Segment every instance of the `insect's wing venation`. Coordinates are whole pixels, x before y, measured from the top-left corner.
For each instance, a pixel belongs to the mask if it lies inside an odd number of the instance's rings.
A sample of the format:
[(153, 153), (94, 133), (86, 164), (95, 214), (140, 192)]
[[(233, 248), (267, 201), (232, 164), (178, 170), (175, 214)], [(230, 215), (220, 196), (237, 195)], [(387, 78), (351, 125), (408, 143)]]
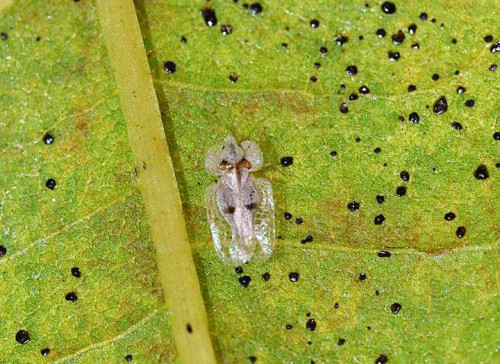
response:
[(263, 255), (267, 257), (272, 254), (275, 237), (275, 208), (271, 183), (267, 180), (262, 178), (257, 178), (254, 183), (260, 195), (260, 201), (259, 208), (256, 210), (254, 220), (254, 232), (256, 240), (259, 242)]

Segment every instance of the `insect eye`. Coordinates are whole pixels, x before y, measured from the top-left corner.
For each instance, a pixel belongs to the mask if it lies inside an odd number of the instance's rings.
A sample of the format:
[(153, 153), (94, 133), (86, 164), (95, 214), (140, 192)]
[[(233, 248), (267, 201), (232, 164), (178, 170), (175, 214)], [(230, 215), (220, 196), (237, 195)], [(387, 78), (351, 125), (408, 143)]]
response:
[(233, 214), (235, 211), (235, 207), (233, 206), (227, 206), (224, 210), (224, 212), (231, 214)]
[(246, 208), (250, 210), (253, 210), (257, 208), (257, 204), (255, 203), (252, 203), (245, 205)]

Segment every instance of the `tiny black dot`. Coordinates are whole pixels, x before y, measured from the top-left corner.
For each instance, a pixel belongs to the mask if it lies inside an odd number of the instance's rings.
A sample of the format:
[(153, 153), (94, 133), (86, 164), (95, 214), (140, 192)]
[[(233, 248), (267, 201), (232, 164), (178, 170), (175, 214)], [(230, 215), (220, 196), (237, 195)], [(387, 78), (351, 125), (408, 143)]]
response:
[(465, 236), (466, 232), (466, 228), (463, 226), (459, 226), (456, 230), (456, 236), (459, 238), (463, 238)]
[(302, 238), (301, 242), (303, 244), (309, 243), (313, 241), (313, 236), (311, 235), (306, 236), (303, 240)]
[(262, 12), (263, 10), (263, 8), (261, 4), (257, 2), (252, 4), (251, 4), (249, 8), (252, 15), (256, 15)]
[(360, 273), (358, 278), (359, 278), (360, 281), (362, 281), (367, 279), (367, 275), (364, 273)]
[(72, 268), (71, 269), (71, 273), (74, 277), (79, 278), (81, 277), (81, 272), (79, 268), (78, 267), (74, 267)]
[(419, 114), (417, 112), (413, 112), (409, 115), (409, 119), (410, 123), (415, 124), (419, 123), (420, 119)]
[(315, 62), (314, 64), (314, 68), (317, 69), (321, 67), (321, 63), (319, 62)]
[(444, 96), (440, 96), (435, 102), (433, 106), (433, 111), (436, 115), (440, 115), (445, 113), (448, 109), (448, 106), (446, 98)]
[(50, 350), (49, 348), (45, 348), (40, 351), (40, 352), (42, 356), (48, 356), (50, 354)]
[(381, 195), (377, 195), (376, 198), (376, 200), (378, 204), (382, 204), (385, 200), (385, 196)]
[(176, 64), (172, 61), (166, 61), (163, 66), (165, 72), (169, 74), (177, 72), (176, 71)]
[(227, 35), (231, 34), (233, 29), (231, 25), (227, 24), (222, 24), (221, 27), (221, 32), (223, 35)]
[(418, 42), (414, 42), (415, 43), (412, 43), (411, 47), (413, 48), (411, 49), (418, 50), (420, 47)]
[(186, 325), (186, 329), (188, 333), (192, 333), (193, 331), (192, 327), (190, 323), (187, 323)]
[(377, 215), (374, 219), (374, 224), (377, 225), (381, 225), (385, 220), (385, 218), (383, 214), (381, 214)]
[(47, 133), (45, 133), (43, 137), (43, 142), (48, 145), (52, 144), (54, 142), (54, 138), (51, 134)]
[(0, 34), (0, 38), (3, 40), (7, 40), (8, 38), (8, 34), (5, 32), (1, 32)]
[(288, 330), (291, 330), (293, 327), (293, 325), (289, 324), (288, 324), (284, 327)]
[(394, 14), (396, 11), (396, 6), (394, 3), (386, 1), (381, 6), (382, 11), (386, 14)]
[(487, 35), (482, 39), (487, 43), (489, 43), (493, 41), (493, 36), (491, 35)]
[(299, 218), (296, 218), (295, 222), (297, 225), (301, 225), (303, 223), (303, 219), (301, 217), (297, 217)]
[(387, 356), (382, 354), (383, 355), (381, 355), (375, 360), (375, 364), (384, 364), (388, 362), (388, 358)]
[(357, 66), (353, 65), (350, 65), (346, 67), (346, 73), (350, 76), (355, 76), (358, 72)]
[(0, 245), (0, 257), (2, 257), (6, 255), (7, 251), (7, 249), (2, 245)]
[(334, 157), (337, 156), (338, 152), (337, 154), (337, 151), (331, 151), (330, 154), (330, 156)]
[(265, 282), (269, 281), (270, 277), (271, 277), (270, 274), (271, 273), (265, 272), (266, 273), (262, 274), (262, 280)]
[(496, 164), (495, 162), (495, 166), (496, 168), (500, 168), (500, 162), (497, 162)]
[(360, 41), (363, 40), (364, 40), (364, 36), (363, 35), (359, 35), (358, 38)]
[(344, 344), (346, 340), (342, 338), (339, 338), (338, 342), (338, 346), (340, 346)]
[(257, 361), (257, 357), (253, 356), (249, 356), (248, 359), (251, 363), (255, 363)]
[(65, 295), (65, 299), (68, 301), (73, 302), (77, 301), (78, 298), (75, 292), (70, 292)]
[(286, 212), (284, 213), (284, 217), (286, 220), (290, 220), (292, 218), (292, 214), (288, 212)]
[(498, 69), (498, 65), (496, 64), (492, 64), (489, 68), (490, 71), (494, 72)]
[(310, 27), (314, 29), (319, 27), (320, 23), (317, 19), (312, 19), (310, 22)]
[(388, 251), (380, 251), (377, 253), (378, 257), (385, 258), (391, 257), (391, 253)]
[(27, 330), (20, 330), (16, 333), (15, 337), (16, 341), (21, 344), (25, 344), (29, 342), (30, 340), (30, 336)]
[(236, 267), (235, 268), (235, 272), (238, 274), (242, 274), (244, 271), (242, 267), (240, 266)]
[(453, 38), (451, 42), (454, 44), (456, 44), (457, 43), (457, 39), (455, 38)]
[(350, 211), (354, 212), (360, 208), (360, 204), (358, 202), (354, 201), (351, 202), (347, 204), (347, 207)]
[(362, 139), (358, 137), (355, 139), (356, 143), (359, 143), (361, 140)]
[(378, 153), (377, 154), (381, 152), (381, 148), (379, 147), (377, 147), (373, 149), (374, 153)]
[(249, 284), (251, 280), (251, 277), (249, 276), (243, 276), (238, 278), (239, 283), (246, 288)]
[(285, 156), (280, 159), (280, 162), (283, 167), (287, 167), (293, 164), (293, 157), (291, 156)]
[(320, 48), (320, 53), (325, 54), (329, 51), (328, 50), (327, 47), (323, 46), (321, 47)]
[(366, 94), (370, 93), (370, 89), (366, 86), (364, 85), (359, 88), (359, 92), (362, 94)]
[(354, 93), (353, 93), (349, 96), (349, 100), (352, 101), (353, 101), (358, 99), (358, 95)]
[(480, 180), (484, 180), (489, 178), (489, 173), (486, 166), (484, 165), (479, 165), (474, 172), (474, 175), (476, 179)]
[(348, 38), (345, 36), (341, 35), (339, 36), (335, 39), (336, 43), (338, 46), (342, 46), (344, 44), (348, 42)]
[(456, 218), (456, 214), (453, 212), (449, 212), (445, 214), (444, 217), (445, 220), (450, 221), (454, 220)]
[(432, 23), (436, 23), (436, 19), (434, 18), (432, 18), (431, 21)]
[(495, 132), (493, 135), (493, 139), (498, 141), (499, 139), (500, 141), (500, 132)]
[(440, 77), (439, 74), (435, 74), (437, 73), (433, 74), (431, 78), (433, 78), (431, 79), (435, 81), (439, 80)]
[(379, 290), (376, 290), (375, 293), (376, 296), (379, 296), (380, 294)]
[(408, 27), (408, 33), (412, 35), (416, 33), (417, 27), (417, 25), (415, 24), (410, 24)]
[(348, 106), (346, 103), (342, 103), (339, 108), (339, 109), (341, 113), (345, 114), (349, 111)]
[(315, 76), (311, 76), (310, 79), (310, 81), (314, 83), (318, 81), (318, 78)]
[(376, 35), (380, 38), (382, 38), (386, 36), (386, 32), (385, 29), (381, 28), (379, 28), (378, 30), (377, 28)]
[(459, 94), (459, 95), (464, 93), (466, 92), (466, 88), (462, 86), (458, 86), (456, 90), (457, 94)]
[(181, 43), (185, 43), (183, 44), (187, 43), (187, 38), (185, 36), (181, 36), (181, 40), (180, 38)]
[(334, 309), (338, 309), (339, 307), (339, 306), (338, 302), (335, 302), (334, 307)]
[(401, 180), (405, 182), (409, 181), (410, 177), (409, 172), (405, 170), (404, 170), (400, 172), (400, 176)]
[(401, 304), (396, 302), (397, 303), (393, 303), (390, 308), (392, 313), (394, 314), (398, 314), (402, 307)]
[(458, 130), (462, 130), (463, 129), (463, 125), (462, 127), (461, 123), (455, 121), (450, 124), (454, 129)]
[(490, 48), (490, 52), (493, 53), (495, 53), (500, 52), (500, 41), (497, 41), (497, 42), (493, 44)]
[(56, 185), (56, 181), (53, 179), (51, 178), (46, 181), (46, 187), (52, 190), (54, 189)]
[(231, 73), (229, 76), (229, 80), (233, 83), (234, 83), (238, 81), (238, 75), (234, 73)]
[(396, 195), (400, 197), (406, 195), (407, 189), (405, 186), (398, 186), (396, 190)]
[(288, 43), (283, 43), (282, 42), (281, 47), (284, 49), (288, 48)]
[(393, 34), (391, 38), (394, 44), (398, 45), (404, 42), (405, 36), (402, 30), (400, 30), (395, 34)]
[(306, 329), (310, 331), (315, 331), (317, 324), (314, 318), (310, 318), (306, 323)]
[(389, 51), (388, 54), (389, 59), (392, 61), (398, 61), (400, 58), (400, 54), (399, 52), (395, 52)]
[(293, 272), (289, 273), (289, 280), (292, 282), (297, 282), (299, 280), (300, 274), (296, 272)]
[(470, 108), (474, 106), (475, 105), (475, 101), (471, 99), (467, 100), (466, 100), (464, 104), (465, 104), (465, 106)]
[(426, 21), (428, 18), (428, 16), (426, 12), (422, 12), (419, 17), (422, 21)]
[(405, 119), (404, 116), (400, 115), (398, 118), (400, 122), (404, 122)]
[(409, 85), (408, 88), (408, 92), (413, 92), (417, 90), (415, 89), (417, 89), (415, 85)]

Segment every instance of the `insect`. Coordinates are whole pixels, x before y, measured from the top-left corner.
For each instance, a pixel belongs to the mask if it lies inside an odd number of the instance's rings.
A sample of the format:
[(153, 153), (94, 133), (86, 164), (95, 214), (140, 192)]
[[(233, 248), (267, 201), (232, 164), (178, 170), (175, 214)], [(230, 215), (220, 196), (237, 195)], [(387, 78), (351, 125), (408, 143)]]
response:
[(265, 179), (253, 177), (253, 173), (261, 168), (263, 164), (262, 152), (256, 143), (249, 141), (243, 141), (239, 146), (233, 136), (227, 136), (223, 146), (212, 149), (207, 153), (205, 163), (206, 169), (209, 174), (219, 177), (218, 182), (207, 188), (206, 197), (207, 216), (213, 239), (215, 250), (225, 263), (239, 265), (254, 259), (264, 259), (272, 255), (275, 232), (274, 226), (275, 214), (272, 187), (269, 181)]

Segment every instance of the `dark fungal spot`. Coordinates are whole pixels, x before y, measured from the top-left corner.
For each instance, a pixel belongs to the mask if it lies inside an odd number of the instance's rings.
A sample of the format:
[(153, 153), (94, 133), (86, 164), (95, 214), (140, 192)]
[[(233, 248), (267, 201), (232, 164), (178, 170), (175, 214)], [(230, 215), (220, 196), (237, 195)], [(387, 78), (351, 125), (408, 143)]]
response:
[(456, 218), (456, 214), (453, 212), (449, 212), (444, 215), (444, 219), (447, 221), (451, 221), (455, 219)]
[(495, 53), (500, 52), (500, 41), (497, 41), (497, 42), (493, 44), (490, 48), (490, 52), (493, 53)]
[(399, 52), (395, 52), (389, 51), (388, 54), (389, 59), (394, 62), (399, 60), (400, 58), (400, 54)]
[(396, 190), (396, 195), (400, 197), (404, 196), (405, 194), (406, 196), (407, 188), (404, 186), (398, 186)]
[(314, 318), (310, 318), (306, 323), (306, 329), (310, 331), (315, 331), (317, 324)]
[(336, 43), (338, 46), (342, 46), (344, 44), (348, 42), (348, 37), (344, 36), (345, 35), (341, 35), (339, 36), (335, 39)]
[(379, 251), (377, 254), (378, 257), (385, 258), (391, 257), (391, 253), (388, 251)]
[(380, 28), (376, 30), (376, 33), (377, 37), (382, 38), (386, 36), (386, 31), (384, 30), (386, 29)]
[(385, 197), (382, 195), (376, 195), (376, 200), (378, 204), (382, 204), (385, 200)]
[(281, 46), (283, 49), (287, 49), (288, 47), (288, 43), (282, 43)]
[[(243, 3), (243, 5), (242, 5), (244, 9), (248, 9), (249, 8), (249, 4), (247, 3)], [(288, 28), (287, 31), (289, 30)]]
[(317, 19), (314, 19), (310, 20), (310, 27), (314, 29), (318, 28), (320, 24), (320, 23)]
[(453, 38), (451, 42), (453, 43), (451, 44), (456, 44), (457, 43), (457, 39), (455, 38)]
[(338, 342), (338, 346), (342, 346), (345, 342), (346, 340), (343, 338), (339, 338)]
[(495, 132), (493, 135), (493, 139), (498, 141), (499, 139), (500, 141), (500, 132)]
[(303, 244), (309, 243), (313, 241), (313, 237), (310, 235), (306, 236), (303, 240), (302, 238), (301, 242)]
[(193, 331), (191, 324), (187, 323), (186, 326), (186, 331), (191, 334)]
[(233, 83), (237, 82), (238, 80), (238, 75), (234, 73), (233, 73), (229, 75), (229, 80)]
[(314, 64), (314, 68), (317, 69), (321, 67), (321, 63), (319, 62), (315, 62)]
[(375, 364), (384, 364), (388, 362), (388, 357), (386, 355), (382, 354), (383, 355), (379, 355), (379, 357), (375, 360)]
[(187, 38), (185, 36), (181, 36), (181, 40), (180, 38), (181, 43), (185, 44), (186, 42), (187, 44)]
[(409, 115), (409, 119), (410, 123), (415, 124), (419, 123), (420, 119), (419, 114), (417, 112), (413, 112)]
[(77, 267), (72, 267), (71, 270), (71, 274), (76, 278), (80, 278), (81, 276), (81, 272), (79, 268)]
[(461, 74), (460, 73), (460, 71), (459, 70), (455, 70), (454, 74), (457, 75)]
[(338, 302), (335, 302), (334, 307), (334, 309), (338, 309), (339, 307), (339, 306)]
[(249, 9), (253, 16), (254, 15), (260, 14), (263, 10), (263, 8), (261, 4), (257, 2), (256, 3), (252, 3), (249, 8)]
[(209, 7), (208, 7), (201, 9), (201, 14), (207, 26), (212, 27), (214, 27), (217, 23), (217, 19), (215, 10)]
[(390, 307), (391, 312), (394, 314), (398, 314), (402, 307), (401, 304), (396, 302), (397, 303), (393, 303)]
[(417, 90), (415, 89), (417, 89), (415, 85), (409, 85), (408, 88), (408, 92), (413, 92)]
[(394, 44), (399, 45), (404, 42), (405, 36), (402, 30), (399, 30), (398, 32), (392, 35), (392, 37), (391, 37)]
[(379, 147), (375, 147), (377, 148), (374, 148), (373, 152), (378, 154), (379, 153), (381, 152), (381, 148)]
[(128, 362), (131, 362), (133, 358), (132, 355), (129, 354), (125, 356), (125, 360)]
[(492, 64), (489, 68), (490, 71), (494, 72), (498, 69), (498, 65), (496, 64)]
[(432, 80), (436, 81), (439, 80), (440, 77), (439, 74), (436, 73), (431, 76)]
[(474, 172), (474, 177), (478, 180), (484, 180), (489, 178), (489, 173), (486, 166), (482, 164), (483, 165), (479, 165)]
[(166, 61), (163, 66), (164, 69), (166, 73), (171, 74), (176, 72), (176, 64), (172, 61)]
[(417, 27), (417, 25), (415, 24), (410, 24), (408, 27), (408, 33), (412, 35), (416, 33)]
[(360, 208), (360, 204), (358, 202), (354, 201), (351, 202), (347, 204), (347, 207), (350, 211), (354, 212)]
[(466, 100), (464, 104), (465, 106), (470, 108), (473, 107), (474, 107), (475, 103), (475, 101), (471, 99), (467, 100)]
[(331, 151), (330, 154), (330, 156), (334, 157), (337, 156), (338, 152), (337, 154), (337, 151)]
[(49, 348), (45, 348), (40, 351), (40, 352), (42, 356), (48, 356), (50, 354), (50, 350)]
[(290, 220), (292, 218), (292, 214), (288, 212), (286, 212), (284, 213), (284, 217), (286, 220)]
[(2, 257), (6, 255), (7, 251), (8, 250), (4, 247), (6, 246), (0, 245), (0, 257)]
[(346, 73), (350, 76), (355, 76), (358, 72), (357, 66), (353, 65), (350, 65), (346, 67)]
[(385, 216), (382, 214), (377, 215), (374, 219), (374, 224), (377, 225), (381, 225), (385, 220)]
[(318, 78), (315, 76), (311, 76), (310, 79), (310, 81), (314, 83), (317, 82)]
[(460, 122), (455, 121), (450, 124), (452, 127), (453, 128), (459, 131), (463, 129), (463, 127)]
[(400, 115), (398, 118), (398, 119), (400, 122), (404, 122), (405, 119), (404, 116)]
[(262, 274), (262, 280), (265, 282), (269, 281), (270, 277), (271, 277), (269, 272), (264, 272), (266, 273)]
[(54, 189), (56, 185), (56, 181), (54, 179), (50, 178), (46, 181), (46, 183), (45, 184), (47, 188), (51, 189), (52, 190)]
[(249, 356), (248, 359), (251, 363), (255, 363), (257, 361), (257, 357), (253, 356)]
[(422, 21), (426, 21), (428, 18), (428, 16), (426, 12), (422, 12), (419, 16), (419, 17)]
[(394, 3), (386, 1), (381, 6), (382, 11), (386, 14), (394, 14), (396, 11), (396, 6)]
[(344, 114), (345, 114), (349, 111), (348, 106), (346, 103), (342, 103), (339, 108), (339, 111)]
[(436, 23), (436, 19), (434, 18), (432, 18), (431, 21), (432, 23)]
[(290, 324), (286, 324), (285, 328), (287, 329), (285, 330), (291, 330), (293, 327), (294, 326)]
[(370, 93), (370, 89), (367, 86), (363, 85), (357, 90), (362, 94), (366, 94)]
[(462, 86), (458, 86), (456, 90), (457, 94), (461, 95), (462, 94), (466, 92), (466, 88)]
[(442, 96), (436, 100), (433, 106), (433, 111), (436, 115), (440, 115), (445, 113), (448, 109), (448, 105), (445, 96)]
[(301, 217), (297, 217), (299, 218), (296, 218), (295, 222), (297, 225), (301, 225), (303, 223), (303, 219)]
[(362, 139), (358, 137), (355, 139), (356, 143), (359, 143), (361, 140)]
[(280, 159), (280, 162), (283, 167), (287, 167), (293, 164), (293, 157), (291, 156), (285, 156)]
[(363, 40), (364, 40), (364, 36), (363, 35), (359, 35), (358, 38), (360, 41)]
[(244, 287), (247, 288), (250, 283), (251, 279), (251, 277), (249, 276), (243, 276), (238, 278), (239, 283)]
[(225, 24), (221, 25), (221, 33), (224, 35), (228, 35), (232, 33), (232, 26), (228, 24)]
[(311, 316), (311, 312), (307, 312), (306, 315), (306, 317), (310, 317)]
[(19, 343), (24, 345), (30, 341), (30, 336), (27, 330), (20, 330), (16, 333), (15, 338), (18, 343)]
[(78, 300), (78, 298), (75, 292), (70, 292), (65, 295), (65, 298), (67, 301), (74, 302)]
[(236, 267), (235, 268), (235, 272), (238, 274), (242, 274), (244, 271), (242, 267), (240, 266)]
[(407, 182), (409, 181), (410, 177), (409, 172), (405, 170), (404, 170), (400, 172), (400, 177), (402, 181)]
[(0, 34), (0, 38), (5, 41), (6, 40), (8, 39), (8, 34), (5, 32), (1, 32)]
[(292, 282), (297, 282), (299, 280), (300, 274), (296, 272), (290, 272), (289, 275), (289, 280)]
[(491, 35), (487, 35), (482, 39), (487, 43), (489, 43), (493, 41), (493, 36)]
[(496, 168), (500, 168), (500, 162), (497, 162), (496, 164), (495, 162), (495, 166)]
[(354, 101), (358, 99), (358, 95), (354, 93), (353, 93), (349, 96), (349, 100), (352, 101)]
[(329, 51), (328, 50), (327, 47), (323, 46), (321, 46), (320, 49), (320, 53), (325, 54)]
[(413, 50), (417, 50), (421, 47), (420, 46), (418, 42), (413, 42), (411, 46)]
[(358, 279), (361, 281), (363, 281), (367, 279), (367, 275), (364, 273), (360, 273)]
[(466, 232), (466, 228), (463, 226), (459, 226), (456, 230), (456, 236), (459, 238), (463, 238), (465, 236)]
[(49, 133), (45, 133), (43, 137), (43, 142), (47, 145), (49, 145), (53, 143), (54, 141), (54, 137)]

